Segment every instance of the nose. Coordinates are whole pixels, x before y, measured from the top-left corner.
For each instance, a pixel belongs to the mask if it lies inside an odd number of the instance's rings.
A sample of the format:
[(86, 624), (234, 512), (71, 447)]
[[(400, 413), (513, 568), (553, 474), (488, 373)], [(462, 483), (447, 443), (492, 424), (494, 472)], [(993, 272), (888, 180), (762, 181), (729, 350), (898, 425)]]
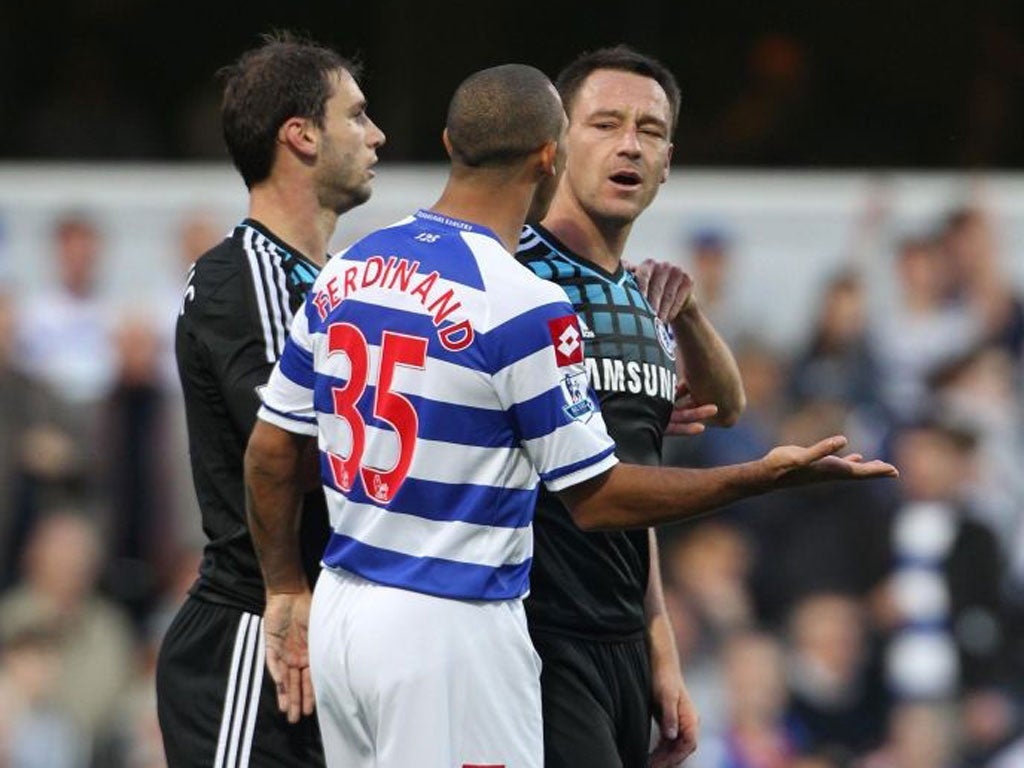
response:
[(386, 136), (372, 119), (370, 121), (372, 128), (370, 132), (370, 146), (377, 148), (385, 144), (386, 140)]
[(625, 126), (622, 131), (619, 140), (618, 152), (626, 157), (637, 158), (641, 155), (641, 146), (637, 131), (635, 126)]

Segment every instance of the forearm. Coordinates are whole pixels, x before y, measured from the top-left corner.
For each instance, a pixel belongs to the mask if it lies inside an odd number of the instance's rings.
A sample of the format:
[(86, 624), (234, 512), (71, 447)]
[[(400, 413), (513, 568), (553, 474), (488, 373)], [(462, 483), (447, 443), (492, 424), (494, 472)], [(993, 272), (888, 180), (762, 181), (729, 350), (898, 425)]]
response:
[(661, 576), (660, 561), (655, 529), (649, 529), (649, 545), (650, 559), (648, 585), (645, 595), (644, 605), (648, 647), (653, 669), (678, 669), (679, 659), (673, 631), (666, 607)]
[(301, 468), (304, 451), (300, 440), (264, 422), (257, 422), (245, 454), (245, 484), (247, 515), (250, 532), (268, 593), (300, 592), (309, 588), (301, 560), (299, 534), (301, 518)]
[(678, 348), (684, 363), (686, 380), (695, 401), (701, 404), (716, 404), (719, 412), (710, 421), (720, 426), (730, 426), (736, 422), (746, 405), (741, 376), (736, 362), (730, 350), (696, 303), (692, 303), (680, 312), (672, 324)]
[(620, 463), (599, 477), (562, 491), (560, 495), (578, 526), (585, 530), (610, 530), (649, 527), (693, 518), (740, 499), (772, 490), (772, 475), (762, 460), (747, 463), (704, 469), (640, 466)]

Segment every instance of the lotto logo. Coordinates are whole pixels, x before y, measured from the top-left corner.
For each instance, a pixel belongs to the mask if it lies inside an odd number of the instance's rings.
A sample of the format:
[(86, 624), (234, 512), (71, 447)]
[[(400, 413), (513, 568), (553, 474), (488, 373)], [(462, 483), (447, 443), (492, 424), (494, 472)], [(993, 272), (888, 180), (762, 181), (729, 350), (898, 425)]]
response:
[(555, 351), (557, 365), (561, 367), (583, 362), (583, 352), (582, 335), (579, 329), (578, 321), (575, 315), (569, 315), (548, 321), (549, 329)]

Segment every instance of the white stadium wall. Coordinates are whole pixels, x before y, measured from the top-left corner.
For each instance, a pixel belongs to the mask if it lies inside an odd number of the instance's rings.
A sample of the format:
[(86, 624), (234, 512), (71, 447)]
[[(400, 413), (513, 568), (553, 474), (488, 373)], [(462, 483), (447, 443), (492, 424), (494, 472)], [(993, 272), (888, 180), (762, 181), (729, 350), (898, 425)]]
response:
[[(674, 172), (650, 210), (638, 221), (627, 252), (627, 259), (664, 258), (685, 262), (685, 239), (694, 229), (711, 226), (724, 230), (732, 240), (733, 303), (745, 326), (757, 328), (768, 341), (787, 349), (800, 342), (808, 319), (816, 310), (819, 287), (856, 252), (881, 311), (891, 298), (891, 245), (894, 235), (923, 232), (938, 223), (950, 207), (980, 200), (996, 217), (1006, 269), (1013, 280), (1024, 287), (1024, 176), (999, 175), (976, 178), (955, 174), (755, 172)], [(52, 272), (49, 233), (55, 216), (67, 211), (81, 211), (96, 217), (107, 239), (103, 289), (116, 307), (161, 315), (184, 279), (175, 256), (177, 228), (194, 211), (208, 211), (226, 231), (245, 214), (245, 188), (228, 165), (0, 165), (0, 284), (12, 286), (22, 301), (30, 299)], [(371, 201), (343, 217), (332, 245), (338, 249), (377, 226), (387, 224), (436, 199), (445, 181), (441, 166), (400, 166), (381, 164)], [(889, 225), (873, 245), (857, 247), (862, 222), (871, 199), (890, 210)]]

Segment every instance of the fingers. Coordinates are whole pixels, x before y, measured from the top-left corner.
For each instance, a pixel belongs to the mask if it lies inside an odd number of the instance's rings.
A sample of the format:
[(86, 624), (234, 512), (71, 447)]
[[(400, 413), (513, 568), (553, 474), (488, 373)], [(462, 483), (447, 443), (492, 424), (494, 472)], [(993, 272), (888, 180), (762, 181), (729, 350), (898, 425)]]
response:
[(307, 716), (312, 715), (315, 707), (315, 699), (309, 666), (302, 669), (302, 713)]
[(670, 423), (675, 424), (685, 424), (698, 422), (702, 422), (714, 417), (718, 412), (718, 407), (714, 404), (707, 404), (693, 407), (678, 407), (674, 408), (670, 416)]
[(649, 303), (656, 314), (664, 320), (665, 311), (662, 305), (665, 294), (668, 276), (664, 270), (654, 269), (651, 274), (649, 280), (648, 285), (645, 292)]
[(823, 458), (834, 454), (847, 445), (848, 441), (846, 437), (841, 435), (836, 435), (822, 440), (806, 449), (804, 464), (810, 464)]
[(303, 703), (302, 684), (302, 670), (291, 666), (288, 670), (287, 718), (289, 723), (294, 724), (298, 722), (301, 716)]
[(652, 259), (647, 259), (639, 265), (632, 268), (632, 273), (641, 291), (646, 297), (651, 274), (655, 263)]
[(883, 461), (877, 460), (860, 463), (852, 463), (852, 476), (860, 478), (883, 477), (895, 478), (899, 477), (899, 471), (895, 466)]
[(698, 423), (680, 423), (676, 424), (670, 423), (665, 431), (665, 435), (676, 436), (696, 436), (702, 434), (706, 429), (704, 424)]
[(659, 317), (666, 323), (676, 318), (688, 300), (692, 289), (692, 282), (686, 273), (679, 269), (671, 271), (666, 285), (665, 294), (666, 298), (664, 311), (659, 313)]
[(665, 697), (661, 704), (661, 709), (662, 715), (659, 725), (663, 739), (674, 740), (678, 737), (679, 731), (679, 712), (677, 702), (673, 697)]
[(688, 396), (678, 399), (676, 405), (670, 416), (670, 421), (665, 434), (672, 435), (693, 436), (698, 435), (705, 431), (705, 426), (704, 422), (714, 417), (718, 411), (717, 405), (711, 404), (697, 406), (685, 405), (681, 403), (688, 403)]

